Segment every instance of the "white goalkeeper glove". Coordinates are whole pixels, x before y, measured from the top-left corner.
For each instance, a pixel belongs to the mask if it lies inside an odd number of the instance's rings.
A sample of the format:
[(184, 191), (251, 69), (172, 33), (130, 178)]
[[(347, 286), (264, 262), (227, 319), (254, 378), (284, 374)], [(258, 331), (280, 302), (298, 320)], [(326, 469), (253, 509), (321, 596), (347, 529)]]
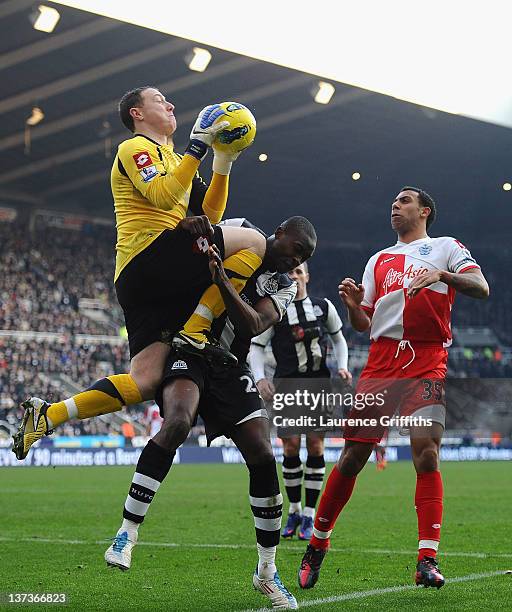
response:
[(229, 175), (231, 168), (232, 164), (239, 156), (241, 152), (228, 153), (217, 149), (214, 143), (213, 148), (214, 157), (213, 160), (213, 172), (222, 175)]
[(214, 104), (206, 107), (200, 112), (195, 122), (190, 135), (190, 141), (184, 153), (191, 155), (201, 161), (207, 153), (208, 147), (211, 147), (216, 136), (219, 132), (229, 125), (229, 121), (222, 121), (215, 123), (215, 121), (225, 113), (224, 109), (218, 104)]

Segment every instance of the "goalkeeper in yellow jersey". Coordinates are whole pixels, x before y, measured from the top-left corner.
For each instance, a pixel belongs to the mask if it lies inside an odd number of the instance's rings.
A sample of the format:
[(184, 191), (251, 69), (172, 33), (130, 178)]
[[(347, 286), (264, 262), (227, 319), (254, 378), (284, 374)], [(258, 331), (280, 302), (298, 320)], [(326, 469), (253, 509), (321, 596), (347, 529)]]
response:
[[(247, 228), (211, 226), (220, 221), (226, 207), (230, 167), (239, 154), (231, 155), (214, 150), (213, 175), (209, 187), (199, 178), (198, 169), (217, 135), (227, 124), (221, 120), (223, 109), (218, 105), (211, 105), (201, 111), (192, 129), (189, 143), (183, 156), (175, 153), (172, 139), (176, 128), (174, 107), (157, 88), (147, 86), (128, 91), (119, 102), (120, 119), (134, 135), (120, 144), (112, 166), (111, 181), (116, 217), (117, 232), (115, 282), (117, 296), (125, 317), (131, 357), (130, 373), (111, 376), (96, 383), (85, 391), (64, 401), (50, 405), (35, 397), (24, 403), (25, 412), (18, 432), (14, 437), (13, 451), (19, 460), (25, 458), (32, 444), (58, 425), (70, 418), (108, 413), (120, 407), (152, 398), (161, 379), (170, 348), (168, 342), (180, 329), (202, 331), (204, 320), (196, 317), (187, 322), (201, 295), (200, 312), (219, 316), (225, 307), (217, 287), (211, 288), (207, 243), (217, 245), (237, 292), (242, 289), (247, 279), (260, 267), (266, 246), (265, 238), (255, 230)], [(229, 353), (208, 344), (208, 354), (217, 359), (229, 358)], [(187, 217), (188, 211), (197, 216)]]

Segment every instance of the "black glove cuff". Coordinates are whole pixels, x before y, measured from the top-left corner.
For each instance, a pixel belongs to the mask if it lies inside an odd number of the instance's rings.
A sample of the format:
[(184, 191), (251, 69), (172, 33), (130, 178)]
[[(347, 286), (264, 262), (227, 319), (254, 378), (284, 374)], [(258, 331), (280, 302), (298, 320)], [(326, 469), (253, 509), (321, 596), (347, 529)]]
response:
[(191, 139), (188, 144), (185, 150), (185, 154), (188, 154), (194, 157), (200, 161), (206, 156), (208, 150), (208, 146), (200, 140), (195, 139)]

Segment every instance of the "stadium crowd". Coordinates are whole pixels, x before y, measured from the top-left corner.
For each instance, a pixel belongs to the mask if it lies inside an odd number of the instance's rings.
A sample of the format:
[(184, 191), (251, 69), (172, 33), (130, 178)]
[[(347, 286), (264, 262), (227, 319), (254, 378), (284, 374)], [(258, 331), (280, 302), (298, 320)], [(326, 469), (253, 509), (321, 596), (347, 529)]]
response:
[(2, 274), (0, 285), (0, 330), (11, 330), (68, 333), (73, 334), (112, 334), (112, 328), (89, 318), (80, 313), (78, 306), (79, 298), (93, 298), (104, 303), (106, 309), (115, 312), (119, 310), (116, 302), (112, 280), (113, 274), (113, 245), (115, 238), (112, 228), (94, 227), (93, 231), (74, 231), (52, 228), (50, 241), (47, 228), (37, 228), (30, 232), (24, 223), (2, 223), (0, 227), (0, 267)]
[[(56, 401), (68, 396), (69, 391), (64, 378), (73, 382), (76, 388), (87, 388), (93, 381), (108, 375), (126, 372), (128, 367), (128, 351), (125, 345), (112, 345), (104, 343), (86, 345), (76, 341), (71, 337), (57, 342), (53, 341), (21, 340), (13, 338), (0, 338), (0, 420), (15, 421), (21, 416), (22, 412), (18, 405), (29, 395), (33, 394), (43, 397), (49, 401)], [(108, 429), (97, 418), (86, 421), (72, 421), (70, 427), (79, 429), (79, 433), (106, 433)]]
[[(107, 375), (128, 371), (128, 346), (99, 343), (84, 344), (75, 339), (76, 334), (100, 334), (117, 335), (116, 327), (92, 320), (79, 310), (79, 298), (90, 298), (101, 301), (115, 320), (121, 320), (113, 286), (114, 231), (111, 227), (91, 226), (79, 231), (51, 228), (51, 240), (47, 240), (48, 228), (35, 226), (30, 232), (26, 223), (0, 223), (0, 330), (55, 332), (60, 334), (59, 340), (20, 339), (13, 337), (0, 338), (0, 420), (18, 418), (17, 406), (30, 394), (36, 394), (51, 400), (61, 399), (65, 389), (62, 374), (80, 388), (86, 388), (95, 380)], [(492, 287), (490, 299), (482, 302), (461, 297), (454, 312), (454, 326), (491, 326), (502, 345), (475, 349), (466, 348), (452, 352), (449, 364), (450, 375), (458, 377), (512, 378), (512, 363), (509, 350), (503, 353), (502, 346), (512, 346), (512, 319), (509, 315), (507, 305), (512, 299), (512, 292), (501, 269), (512, 256), (512, 251), (499, 259), (493, 257), (490, 248), (476, 254), (483, 267)], [(360, 277), (370, 252), (367, 247), (339, 246), (337, 255), (333, 258), (332, 249), (319, 248), (310, 265), (311, 276), (310, 295), (330, 297), (345, 322), (343, 330), (350, 350), (365, 348), (368, 343), (367, 335), (354, 332), (346, 322), (346, 316), (337, 294), (337, 282), (344, 276)], [(68, 433), (106, 433), (108, 425), (94, 419), (84, 422), (76, 421), (67, 426)], [(362, 360), (354, 359), (350, 367), (356, 377), (363, 364)], [(143, 414), (141, 408), (133, 414)]]
[[(28, 231), (25, 223), (0, 223), (0, 266), (2, 270), (0, 285), (0, 330), (26, 330), (75, 334), (114, 334), (114, 330), (81, 314), (78, 307), (79, 298), (90, 298), (104, 302), (106, 310), (115, 314), (118, 321), (120, 313), (113, 286), (114, 253), (113, 248), (115, 237), (113, 228), (97, 226), (80, 231), (51, 228), (51, 241), (47, 240), (48, 229), (43, 227)], [(507, 306), (512, 300), (512, 288), (507, 284), (505, 271), (512, 260), (512, 251), (500, 254), (499, 259), (491, 249), (479, 249), (475, 253), (484, 269), (492, 288), (489, 300), (476, 301), (463, 297), (457, 297), (457, 307), (454, 311), (453, 327), (490, 325), (504, 346), (512, 346), (512, 321)], [(320, 246), (310, 264), (311, 274), (310, 294), (328, 297), (339, 310), (342, 318), (346, 319), (337, 292), (337, 285), (342, 276), (360, 278), (366, 261), (371, 254), (371, 248), (348, 245), (337, 247), (335, 257), (332, 250)], [(344, 330), (350, 345), (366, 345), (366, 336), (355, 333), (346, 325)]]

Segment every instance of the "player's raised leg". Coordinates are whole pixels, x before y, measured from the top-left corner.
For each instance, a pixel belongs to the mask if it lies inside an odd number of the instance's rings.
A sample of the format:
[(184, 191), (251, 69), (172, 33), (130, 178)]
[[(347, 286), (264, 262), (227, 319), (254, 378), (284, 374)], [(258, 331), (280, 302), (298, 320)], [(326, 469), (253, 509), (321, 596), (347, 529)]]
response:
[(123, 509), (123, 521), (111, 545), (104, 554), (108, 566), (128, 570), (131, 565), (132, 550), (138, 539), (138, 530), (141, 525), (158, 489), (170, 470), (177, 449), (187, 438), (196, 415), (200, 394), (198, 386), (194, 381), (188, 378), (176, 378), (164, 386), (163, 393), (163, 422), (160, 430), (145, 446), (139, 458)]
[(415, 498), (415, 505), (418, 522), (418, 551), (417, 568), (415, 579), (417, 585), (440, 588), (445, 584), (444, 576), (440, 573), (436, 559), (439, 544), (443, 510), (443, 487), (441, 475), (439, 468), (439, 451), (443, 428), (439, 423), (434, 423), (431, 427), (422, 428), (418, 427), (411, 428), (411, 446), (413, 461), (417, 474)]
[[(238, 293), (242, 290), (250, 276), (261, 266), (266, 248), (266, 238), (257, 231), (249, 228), (223, 226), (222, 230), (224, 241), (224, 268), (233, 286)], [(214, 319), (219, 317), (226, 309), (219, 288), (213, 283), (202, 295), (195, 310), (175, 339), (174, 346), (192, 347), (197, 350), (203, 350), (209, 341), (208, 334)]]
[(249, 420), (237, 426), (231, 437), (244, 457), (249, 471), (249, 498), (255, 526), (258, 556), (258, 563), (253, 578), (253, 585), (255, 589), (270, 599), (273, 609), (296, 609), (298, 606), (295, 598), (282, 583), (276, 565), (276, 551), (279, 543), (283, 500), (279, 488), (276, 464), (270, 441), (267, 418), (258, 417)]
[(123, 407), (153, 398), (157, 387), (161, 379), (166, 358), (170, 349), (165, 343), (157, 342), (145, 348), (132, 359), (130, 373), (114, 375), (98, 380), (89, 388), (65, 400), (51, 404), (37, 397), (32, 397), (22, 404), (25, 411), (18, 431), (13, 438), (13, 451), (19, 460), (24, 459), (34, 443), (60, 425), (74, 418), (85, 419), (118, 411)]
[(330, 473), (325, 489), (321, 497), (314, 524), (313, 535), (301, 563), (298, 574), (299, 587), (306, 589), (314, 587), (319, 577), (320, 568), (330, 544), (330, 537), (338, 516), (351, 497), (358, 473), (361, 471), (370, 456), (374, 443), (366, 443), (346, 440), (343, 452), (337, 464)]

